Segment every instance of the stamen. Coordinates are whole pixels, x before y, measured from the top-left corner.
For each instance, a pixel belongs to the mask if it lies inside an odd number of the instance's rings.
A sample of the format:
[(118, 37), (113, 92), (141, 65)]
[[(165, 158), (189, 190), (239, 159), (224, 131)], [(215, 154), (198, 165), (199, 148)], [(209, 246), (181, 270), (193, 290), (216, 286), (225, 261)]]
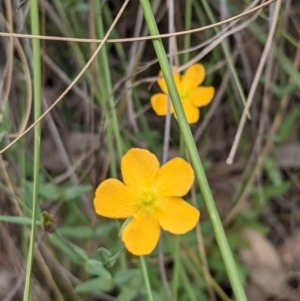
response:
[(155, 191), (147, 189), (148, 190), (143, 190), (140, 195), (138, 202), (138, 209), (145, 212), (153, 211), (153, 209), (157, 206), (158, 202), (158, 197)]

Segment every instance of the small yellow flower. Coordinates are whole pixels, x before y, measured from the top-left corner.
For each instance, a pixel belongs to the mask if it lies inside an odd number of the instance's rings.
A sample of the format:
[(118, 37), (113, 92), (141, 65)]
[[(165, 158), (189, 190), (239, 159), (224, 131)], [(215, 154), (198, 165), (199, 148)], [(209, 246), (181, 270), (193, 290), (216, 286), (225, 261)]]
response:
[(110, 218), (132, 218), (124, 227), (121, 234), (121, 238), (127, 250), (136, 255), (143, 255), (150, 254), (157, 245), (160, 235), (160, 228), (174, 234), (183, 234), (193, 229), (199, 220), (200, 212), (195, 208), (181, 198), (188, 192), (192, 185), (194, 180), (193, 168), (184, 160), (178, 157), (171, 160), (160, 167), (159, 161), (154, 154), (144, 149), (132, 148), (122, 157), (121, 164), (121, 169), (123, 182), (116, 179), (108, 179), (101, 183), (97, 188), (94, 200), (94, 205), (96, 213), (102, 216)]
[[(196, 64), (189, 67), (182, 76), (176, 71), (173, 75), (176, 86), (177, 87), (182, 104), (188, 123), (193, 123), (197, 122), (200, 116), (199, 107), (205, 106), (210, 103), (214, 95), (214, 88), (210, 86), (198, 86), (203, 82), (205, 75), (205, 70), (202, 64)], [(162, 116), (166, 115), (167, 113), (168, 89), (165, 81), (162, 77), (162, 72), (160, 72), (159, 75), (158, 83), (163, 93), (159, 93), (155, 94), (151, 97), (151, 104), (153, 109), (157, 115)], [(170, 113), (175, 115), (174, 109), (172, 103), (170, 106)]]

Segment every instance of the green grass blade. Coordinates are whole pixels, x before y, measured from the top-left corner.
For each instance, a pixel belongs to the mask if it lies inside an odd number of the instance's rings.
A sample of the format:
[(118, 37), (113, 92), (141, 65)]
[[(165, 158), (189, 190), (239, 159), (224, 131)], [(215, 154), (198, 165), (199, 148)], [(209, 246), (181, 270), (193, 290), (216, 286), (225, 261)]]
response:
[[(23, 299), (25, 301), (31, 300), (30, 294), (31, 278), (33, 262), (33, 257), (35, 241), (36, 226), (38, 210), (38, 190), (39, 180), (40, 158), (41, 123), (38, 123), (34, 129), (34, 155), (33, 178), (32, 210), (32, 219), (30, 239), (27, 261), (25, 284)], [(33, 69), (34, 113), (34, 119), (36, 120), (40, 117), (41, 113), (41, 63), (40, 42), (37, 38), (32, 41), (33, 53)], [(40, 32), (39, 27), (39, 11), (38, 0), (31, 0), (30, 3), (31, 29), (31, 33), (34, 35), (39, 35)]]
[[(189, 126), (186, 119), (181, 103), (180, 99), (173, 77), (172, 73), (163, 44), (161, 39), (154, 39), (153, 43), (163, 75), (165, 79), (169, 92), (178, 120), (179, 125), (187, 147), (192, 165), (193, 165), (197, 181), (200, 187), (213, 226), (216, 239), (220, 249), (227, 273), (233, 289), (237, 301), (243, 301), (247, 300), (244, 290), (242, 286), (235, 262), (222, 224), (207, 180), (202, 163), (200, 158)], [(140, 1), (149, 30), (152, 35), (158, 35), (159, 33), (152, 11), (150, 4), (148, 0), (140, 0)]]

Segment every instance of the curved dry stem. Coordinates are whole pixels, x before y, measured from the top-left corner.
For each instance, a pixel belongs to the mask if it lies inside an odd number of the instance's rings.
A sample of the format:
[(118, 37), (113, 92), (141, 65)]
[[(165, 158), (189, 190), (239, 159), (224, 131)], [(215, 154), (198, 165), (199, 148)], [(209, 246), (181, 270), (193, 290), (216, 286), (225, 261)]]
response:
[(167, 38), (174, 36), (178, 36), (200, 32), (206, 30), (223, 25), (225, 24), (244, 17), (254, 13), (268, 6), (274, 2), (279, 0), (270, 0), (268, 1), (240, 14), (234, 16), (222, 21), (195, 29), (177, 32), (169, 34), (164, 34), (142, 37), (126, 38), (122, 39), (89, 39), (73, 38), (59, 37), (38, 35), (7, 33), (0, 32), (0, 36), (7, 37), (11, 37), (11, 36), (20, 38), (37, 39), (45, 40), (64, 41), (76, 42), (87, 43), (96, 43), (103, 42), (103, 40), (107, 43), (125, 43), (139, 41), (151, 40), (155, 39), (160, 38), (160, 39)]

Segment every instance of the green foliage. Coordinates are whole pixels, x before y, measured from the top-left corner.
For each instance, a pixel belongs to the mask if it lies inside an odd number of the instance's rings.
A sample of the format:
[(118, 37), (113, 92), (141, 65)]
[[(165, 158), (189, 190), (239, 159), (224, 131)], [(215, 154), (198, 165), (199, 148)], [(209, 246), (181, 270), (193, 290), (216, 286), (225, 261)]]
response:
[(88, 261), (88, 256), (85, 250), (65, 239), (56, 231), (54, 234), (50, 235), (49, 239), (50, 239), (51, 243), (56, 246), (59, 250), (65, 254), (67, 258), (76, 264), (84, 264)]
[(98, 259), (102, 262), (105, 267), (110, 268), (111, 268), (120, 257), (124, 251), (123, 248), (114, 254), (109, 250), (103, 247), (98, 249), (96, 255)]
[(114, 223), (107, 223), (99, 225), (98, 225), (94, 227), (91, 227), (91, 225), (86, 225), (78, 226), (74, 225), (68, 226), (61, 226), (60, 228), (60, 232), (61, 234), (70, 238), (81, 240), (85, 240), (96, 239), (100, 237), (104, 237), (109, 236), (112, 231), (117, 229), (116, 228), (116, 224)]
[[(18, 224), (20, 225), (27, 226), (31, 225), (31, 218), (19, 216), (6, 216), (0, 215), (0, 221), (9, 223)], [(42, 223), (38, 221), (37, 224), (41, 224)]]
[(45, 199), (48, 200), (65, 202), (70, 201), (74, 201), (78, 200), (79, 197), (86, 193), (88, 193), (92, 191), (92, 189), (91, 185), (76, 185), (78, 186), (70, 185), (60, 185), (49, 183), (40, 183), (39, 186), (39, 193), (40, 197)]
[(254, 208), (258, 213), (267, 206), (269, 202), (273, 200), (281, 197), (285, 195), (291, 188), (291, 182), (288, 180), (284, 180), (281, 171), (276, 163), (273, 158), (270, 157), (265, 160), (264, 164), (264, 168), (268, 181), (264, 185), (260, 185), (252, 189), (252, 195), (256, 201)]
[(76, 287), (76, 291), (79, 293), (83, 293), (102, 292), (110, 292), (114, 287), (114, 281), (111, 279), (104, 278), (100, 277), (97, 277), (79, 284)]
[(292, 136), (297, 128), (297, 126), (299, 122), (300, 111), (300, 107), (298, 106), (293, 107), (284, 118), (284, 122), (281, 123), (281, 125), (273, 138), (276, 143), (281, 144), (282, 144), (288, 141)]
[(85, 271), (89, 274), (105, 278), (110, 279), (112, 278), (111, 274), (109, 273), (102, 262), (94, 259), (88, 259), (85, 265)]
[(120, 294), (116, 297), (115, 301), (129, 301), (134, 300), (134, 298), (138, 295), (138, 291), (131, 288), (129, 288), (125, 286), (125, 287), (122, 288)]

